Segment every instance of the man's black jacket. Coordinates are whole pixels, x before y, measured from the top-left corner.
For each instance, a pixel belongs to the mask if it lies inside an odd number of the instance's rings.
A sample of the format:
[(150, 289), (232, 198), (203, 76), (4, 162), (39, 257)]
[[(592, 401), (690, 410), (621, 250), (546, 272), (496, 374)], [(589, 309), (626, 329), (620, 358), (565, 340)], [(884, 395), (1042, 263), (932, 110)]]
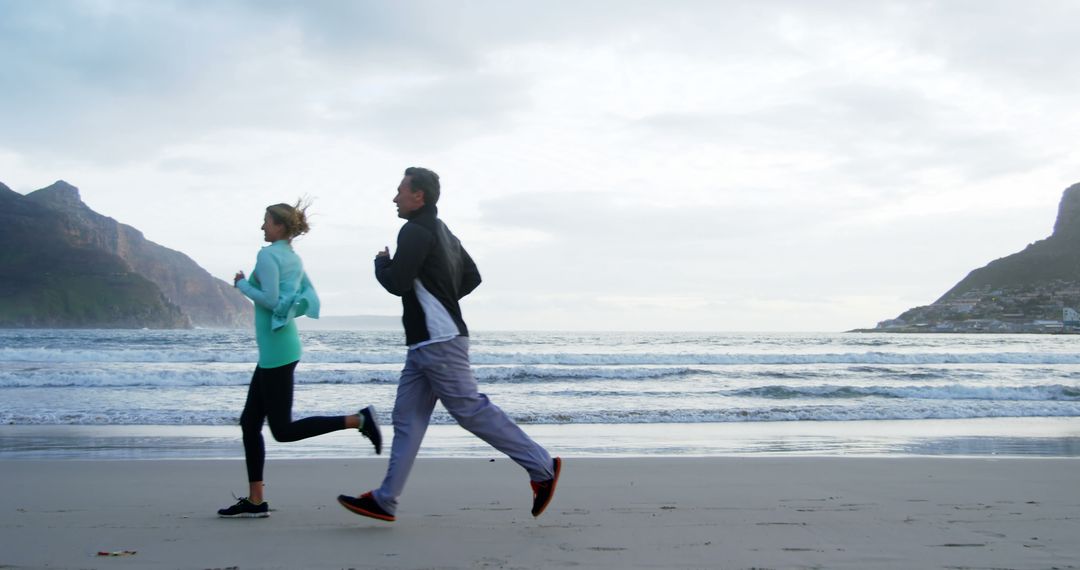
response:
[(411, 345), (430, 340), (424, 312), (414, 289), (414, 279), (419, 278), (424, 288), (434, 296), (447, 311), (457, 326), (460, 335), (467, 336), (468, 332), (458, 301), (477, 287), (482, 282), (477, 267), (460, 242), (437, 216), (437, 208), (433, 205), (426, 205), (414, 212), (399, 232), (396, 251), (392, 259), (384, 256), (375, 258), (375, 274), (378, 281), (388, 292), (402, 297), (404, 326), (406, 334), (406, 344)]

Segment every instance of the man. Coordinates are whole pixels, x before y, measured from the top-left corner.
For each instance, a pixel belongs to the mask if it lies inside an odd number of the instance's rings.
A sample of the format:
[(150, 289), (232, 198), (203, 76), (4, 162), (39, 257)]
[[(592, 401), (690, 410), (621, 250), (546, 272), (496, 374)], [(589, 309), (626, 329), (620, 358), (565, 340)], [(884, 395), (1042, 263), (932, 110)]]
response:
[(398, 502), (428, 426), (436, 401), (440, 401), (460, 425), (510, 457), (528, 472), (533, 490), (532, 516), (539, 516), (550, 502), (560, 475), (562, 459), (551, 457), (547, 451), (527, 436), (504, 412), (480, 393), (470, 368), (468, 334), (458, 301), (482, 282), (476, 265), (457, 239), (437, 216), (436, 204), (440, 195), (439, 175), (426, 169), (411, 166), (405, 172), (394, 199), (399, 217), (408, 220), (399, 232), (396, 252), (392, 260), (387, 247), (374, 260), (376, 278), (387, 291), (402, 298), (404, 325), (408, 350), (405, 366), (401, 374), (393, 414), (394, 435), (387, 472), (381, 487), (357, 497), (340, 495), (337, 500), (347, 509), (357, 514), (386, 521), (394, 521)]

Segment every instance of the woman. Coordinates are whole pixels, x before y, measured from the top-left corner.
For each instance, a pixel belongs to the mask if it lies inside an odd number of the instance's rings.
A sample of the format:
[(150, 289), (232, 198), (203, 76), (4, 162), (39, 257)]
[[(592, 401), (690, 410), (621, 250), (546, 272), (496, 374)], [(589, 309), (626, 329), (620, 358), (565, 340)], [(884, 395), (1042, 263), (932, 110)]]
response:
[(301, 355), (302, 349), (294, 318), (301, 315), (318, 318), (319, 300), (303, 268), (301, 260), (291, 247), (292, 239), (309, 231), (305, 213), (308, 206), (299, 200), (296, 205), (278, 204), (267, 207), (262, 228), (267, 246), (260, 250), (251, 278), (246, 281), (242, 270), (234, 276), (234, 286), (254, 302), (256, 339), (259, 351), (259, 361), (253, 374), (241, 420), (250, 494), (231, 506), (218, 511), (219, 516), (234, 518), (260, 518), (269, 516), (269, 507), (263, 496), (264, 441), (261, 432), (264, 419), (268, 420), (273, 437), (280, 442), (292, 442), (343, 429), (356, 428), (373, 443), (377, 454), (381, 454), (381, 433), (371, 405), (350, 416), (318, 416), (292, 421), (293, 373)]

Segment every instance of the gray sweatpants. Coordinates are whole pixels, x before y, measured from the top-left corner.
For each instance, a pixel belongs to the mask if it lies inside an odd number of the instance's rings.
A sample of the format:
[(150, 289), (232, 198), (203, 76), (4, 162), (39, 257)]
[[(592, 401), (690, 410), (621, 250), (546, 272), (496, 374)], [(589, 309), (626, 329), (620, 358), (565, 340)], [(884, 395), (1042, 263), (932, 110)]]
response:
[(533, 481), (543, 481), (554, 477), (552, 458), (546, 450), (530, 438), (498, 407), (480, 392), (470, 367), (468, 337), (459, 336), (447, 341), (410, 349), (400, 379), (392, 417), (394, 433), (388, 470), (380, 488), (372, 492), (376, 502), (390, 514), (394, 514), (429, 423), (436, 401), (441, 401), (445, 408), (460, 425), (512, 459), (526, 470)]

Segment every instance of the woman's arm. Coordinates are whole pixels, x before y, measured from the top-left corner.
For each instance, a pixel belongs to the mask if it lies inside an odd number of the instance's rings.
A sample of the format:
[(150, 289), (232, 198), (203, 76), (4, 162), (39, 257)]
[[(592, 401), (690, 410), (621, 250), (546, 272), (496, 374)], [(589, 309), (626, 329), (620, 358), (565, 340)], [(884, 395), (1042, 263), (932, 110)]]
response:
[(248, 280), (241, 280), (236, 283), (237, 288), (246, 296), (253, 300), (258, 305), (272, 311), (277, 307), (280, 290), (280, 270), (277, 262), (267, 248), (263, 248), (259, 253), (253, 275), (259, 282), (259, 287), (254, 286)]

